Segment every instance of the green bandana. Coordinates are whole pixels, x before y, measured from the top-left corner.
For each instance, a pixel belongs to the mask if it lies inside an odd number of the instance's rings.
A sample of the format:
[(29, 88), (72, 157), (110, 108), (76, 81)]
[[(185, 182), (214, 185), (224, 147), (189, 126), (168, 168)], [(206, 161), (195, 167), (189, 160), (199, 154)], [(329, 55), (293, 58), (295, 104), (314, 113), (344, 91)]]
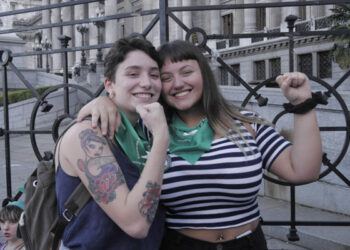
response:
[(122, 123), (119, 129), (115, 134), (115, 137), (121, 147), (129, 159), (139, 168), (141, 173), (147, 160), (148, 153), (151, 151), (151, 147), (139, 123), (137, 123), (134, 128), (124, 113), (119, 109), (122, 119)]
[(170, 140), (170, 144), (169, 148), (170, 152), (181, 157), (192, 164), (193, 164), (200, 158), (202, 154), (210, 149), (214, 136), (214, 130), (210, 126), (206, 117), (201, 120), (197, 126), (189, 128), (175, 113), (169, 126)]

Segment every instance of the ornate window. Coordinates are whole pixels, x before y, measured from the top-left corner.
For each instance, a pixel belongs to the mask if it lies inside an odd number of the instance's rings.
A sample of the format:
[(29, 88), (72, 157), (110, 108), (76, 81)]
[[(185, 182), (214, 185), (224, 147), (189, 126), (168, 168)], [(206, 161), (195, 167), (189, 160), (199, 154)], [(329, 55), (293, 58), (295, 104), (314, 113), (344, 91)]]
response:
[(312, 54), (310, 53), (308, 54), (303, 54), (298, 56), (298, 70), (306, 74), (312, 75)]
[[(240, 75), (240, 64), (235, 64), (230, 66), (232, 67), (232, 68), (234, 72), (238, 75)], [(240, 84), (240, 83), (237, 78), (235, 78), (232, 74), (231, 77), (231, 85), (234, 86), (239, 86)]]
[(223, 85), (227, 86), (228, 84), (228, 73), (224, 68), (220, 67), (219, 70), (220, 68), (220, 83), (218, 84)]
[(265, 80), (266, 78), (265, 61), (263, 60), (259, 61), (255, 61), (254, 64), (255, 73), (254, 75), (255, 80)]
[(276, 76), (281, 74), (281, 62), (280, 58), (274, 58), (269, 60), (270, 72), (268, 73), (270, 73), (269, 77), (271, 77)]
[(318, 77), (321, 78), (331, 78), (332, 76), (332, 66), (331, 53), (332, 52), (328, 51), (317, 52), (318, 62)]

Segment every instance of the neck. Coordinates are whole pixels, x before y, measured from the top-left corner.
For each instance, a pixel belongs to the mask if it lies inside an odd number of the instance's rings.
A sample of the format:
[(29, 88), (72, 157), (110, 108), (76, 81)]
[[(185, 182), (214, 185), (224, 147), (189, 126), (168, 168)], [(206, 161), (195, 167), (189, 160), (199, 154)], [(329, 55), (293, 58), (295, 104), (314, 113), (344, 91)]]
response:
[(22, 239), (17, 239), (19, 238), (7, 241), (7, 244), (5, 250), (10, 250), (15, 249), (24, 242), (23, 241)]
[(140, 117), (138, 113), (134, 112), (136, 113), (130, 113), (126, 111), (125, 112), (122, 108), (122, 110), (128, 119), (129, 121), (132, 125), (133, 126), (134, 126), (139, 118)]
[(188, 127), (193, 127), (199, 124), (199, 123), (205, 115), (203, 111), (196, 110), (195, 112), (191, 111), (190, 112), (186, 111), (177, 111), (177, 115), (181, 118)]

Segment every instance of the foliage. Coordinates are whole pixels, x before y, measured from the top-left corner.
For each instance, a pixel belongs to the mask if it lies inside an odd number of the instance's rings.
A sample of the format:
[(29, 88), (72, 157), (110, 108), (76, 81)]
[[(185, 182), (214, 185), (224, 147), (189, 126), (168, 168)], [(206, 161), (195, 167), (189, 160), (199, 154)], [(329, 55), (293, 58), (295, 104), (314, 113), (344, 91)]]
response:
[[(34, 94), (27, 89), (23, 89), (25, 90), (20, 90), (10, 91), (8, 94), (8, 100), (9, 104), (15, 103), (21, 101), (29, 99), (34, 97)], [(47, 89), (51, 87), (52, 86), (46, 86), (42, 87), (36, 88), (36, 91), (40, 94), (41, 94)], [(3, 95), (0, 95), (0, 106), (3, 106)]]
[[(350, 69), (350, 35), (348, 34), (339, 35), (333, 36), (335, 43), (333, 49), (333, 58), (335, 62), (337, 62), (342, 69)], [(333, 14), (329, 17), (332, 22), (333, 26), (332, 25), (332, 30), (350, 30), (350, 4), (339, 4), (332, 10)]]

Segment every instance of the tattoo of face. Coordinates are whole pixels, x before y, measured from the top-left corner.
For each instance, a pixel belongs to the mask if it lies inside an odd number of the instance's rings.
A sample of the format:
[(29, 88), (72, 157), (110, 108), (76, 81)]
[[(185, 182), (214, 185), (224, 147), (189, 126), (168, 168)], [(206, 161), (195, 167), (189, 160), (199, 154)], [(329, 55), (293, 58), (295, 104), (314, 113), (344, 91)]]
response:
[(80, 170), (84, 172), (89, 182), (89, 186), (88, 187), (91, 193), (95, 195), (95, 200), (106, 204), (111, 201), (115, 200), (116, 196), (116, 188), (124, 184), (125, 182), (122, 172), (119, 167), (114, 164), (114, 157), (108, 156), (103, 156), (103, 151), (107, 146), (104, 138), (98, 136), (97, 131), (90, 129), (86, 129), (79, 134), (80, 142), (82, 148), (85, 153), (85, 159), (78, 159), (77, 163)]
[(146, 217), (148, 223), (150, 224), (152, 223), (156, 213), (160, 197), (161, 189), (160, 185), (155, 182), (154, 183), (150, 182), (149, 181), (146, 185), (147, 192), (146, 190), (143, 194), (143, 198), (139, 203), (139, 210), (142, 215)]

